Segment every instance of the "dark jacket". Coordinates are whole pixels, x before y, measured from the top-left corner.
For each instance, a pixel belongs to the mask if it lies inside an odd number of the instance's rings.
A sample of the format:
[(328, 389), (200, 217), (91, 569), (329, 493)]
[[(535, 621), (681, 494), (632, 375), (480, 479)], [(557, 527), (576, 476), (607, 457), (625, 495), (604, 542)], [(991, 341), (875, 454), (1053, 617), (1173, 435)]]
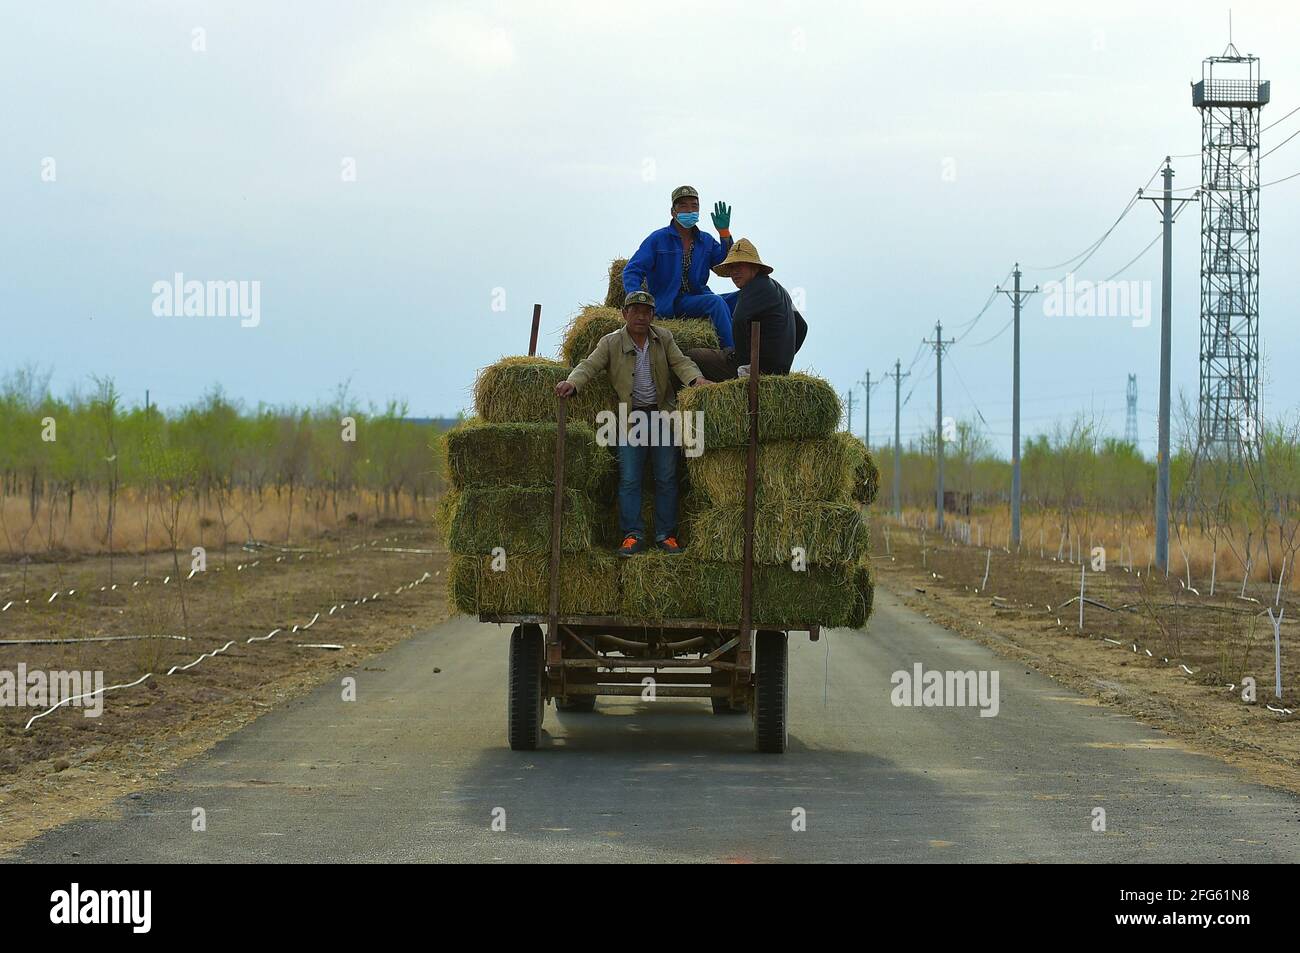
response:
[(739, 292), (732, 321), (737, 366), (750, 365), (750, 325), (752, 321), (760, 321), (760, 361), (762, 374), (789, 374), (795, 354), (800, 349), (807, 332), (807, 325), (803, 318), (794, 308), (789, 293), (768, 275), (760, 274), (747, 283)]

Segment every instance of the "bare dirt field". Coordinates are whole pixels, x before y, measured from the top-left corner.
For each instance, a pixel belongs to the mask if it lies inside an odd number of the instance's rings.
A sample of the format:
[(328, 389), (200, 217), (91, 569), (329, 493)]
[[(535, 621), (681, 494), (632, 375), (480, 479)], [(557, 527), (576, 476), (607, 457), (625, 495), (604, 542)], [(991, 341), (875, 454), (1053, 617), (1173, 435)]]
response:
[[(1295, 668), (1300, 650), (1300, 629), (1287, 611), (1281, 629), (1283, 696), (1274, 698), (1273, 629), (1265, 611), (1273, 602), (1261, 587), (1242, 600), (1236, 586), (1213, 597), (1184, 590), (1178, 581), (1109, 565), (1107, 572), (1086, 572), (1083, 628), (1078, 627), (1081, 566), (1034, 555), (1012, 555), (1002, 547), (980, 548), (954, 543), (932, 532), (892, 524), (875, 527), (873, 546), (877, 582), (940, 624), (1057, 679), (1103, 704), (1117, 707), (1248, 770), (1257, 780), (1300, 793), (1300, 740), (1294, 712), (1300, 707)], [(1243, 677), (1257, 681), (1257, 703), (1242, 701)]]
[[(48, 564), (0, 565), (0, 642), (0, 671), (103, 671), (104, 686), (136, 684), (104, 692), (102, 714), (89, 718), (78, 704), (64, 706), (32, 722), (44, 709), (21, 705), (0, 707), (0, 855), (40, 832), (140, 788), (284, 700), (318, 683), (331, 672), (351, 667), (446, 616), (445, 553), (427, 522), (403, 521), (352, 532), (342, 539), (326, 536), (288, 550), (268, 546), (209, 551), (207, 569), (184, 583), (185, 612), (170, 556), (150, 555), (147, 568), (141, 556), (115, 559), (112, 588), (107, 557), (96, 557)], [(148, 638), (63, 644), (13, 644), (21, 640), (106, 638), (123, 636)]]

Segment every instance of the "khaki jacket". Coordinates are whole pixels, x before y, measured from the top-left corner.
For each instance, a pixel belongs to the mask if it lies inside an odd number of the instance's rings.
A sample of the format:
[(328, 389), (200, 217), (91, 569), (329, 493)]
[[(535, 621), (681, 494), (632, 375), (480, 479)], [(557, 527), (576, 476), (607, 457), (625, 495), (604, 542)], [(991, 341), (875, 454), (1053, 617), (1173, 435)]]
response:
[[(632, 406), (633, 379), (636, 360), (636, 346), (625, 327), (602, 337), (594, 351), (571, 371), (567, 378), (580, 392), (600, 371), (607, 371), (612, 386), (622, 403)], [(658, 397), (658, 410), (672, 410), (676, 408), (677, 380), (686, 385), (702, 376), (699, 367), (683, 353), (667, 329), (651, 324), (648, 330), (648, 343), (650, 350), (651, 373)]]

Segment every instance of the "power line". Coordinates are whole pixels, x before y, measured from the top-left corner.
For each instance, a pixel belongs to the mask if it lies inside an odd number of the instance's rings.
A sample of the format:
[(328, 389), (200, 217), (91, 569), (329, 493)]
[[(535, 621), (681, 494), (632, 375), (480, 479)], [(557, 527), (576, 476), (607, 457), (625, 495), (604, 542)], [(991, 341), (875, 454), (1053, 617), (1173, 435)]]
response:
[(1130, 199), (1118, 217), (1099, 239), (1092, 243), (1079, 253), (1059, 263), (1046, 266), (1025, 266), (1028, 270), (1051, 271), (1064, 267), (1068, 267), (1078, 259), (1083, 258), (1085, 262), (1101, 245), (1128, 214), (1136, 204), (1140, 197), (1142, 189), (1137, 191)]
[(1300, 134), (1300, 129), (1298, 129), (1275, 146), (1258, 157), (1260, 161), (1277, 150)]
[(1297, 106), (1277, 120), (1264, 127), (1260, 132), (1265, 132), (1279, 124), (1300, 110), (1300, 106)]

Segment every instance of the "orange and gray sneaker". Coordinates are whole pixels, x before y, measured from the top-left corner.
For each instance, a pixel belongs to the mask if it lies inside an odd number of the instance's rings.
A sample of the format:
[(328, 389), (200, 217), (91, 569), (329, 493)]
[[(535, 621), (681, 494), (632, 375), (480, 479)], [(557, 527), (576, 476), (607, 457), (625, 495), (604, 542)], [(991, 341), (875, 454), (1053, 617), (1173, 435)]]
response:
[(657, 548), (665, 553), (678, 554), (683, 551), (675, 536), (671, 535), (657, 542)]
[(625, 537), (621, 545), (618, 550), (618, 555), (622, 557), (629, 557), (642, 552), (645, 550), (645, 544), (642, 537), (633, 533), (629, 533)]

